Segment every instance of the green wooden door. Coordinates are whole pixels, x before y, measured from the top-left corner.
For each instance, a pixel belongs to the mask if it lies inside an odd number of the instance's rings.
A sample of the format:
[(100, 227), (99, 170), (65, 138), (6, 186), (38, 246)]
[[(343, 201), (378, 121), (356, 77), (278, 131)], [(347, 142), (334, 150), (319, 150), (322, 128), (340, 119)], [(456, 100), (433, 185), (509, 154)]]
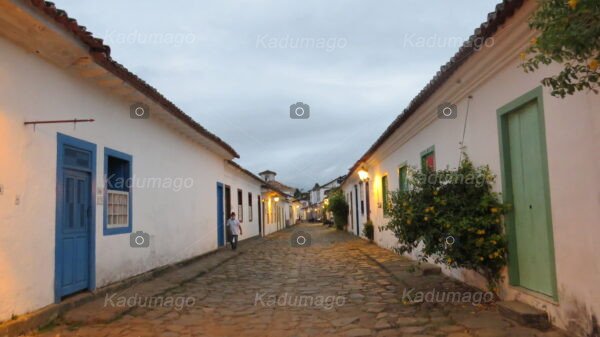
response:
[(516, 242), (516, 252), (511, 252), (511, 259), (515, 259), (518, 266), (518, 285), (528, 289), (554, 297), (554, 273), (553, 244), (547, 199), (547, 188), (544, 177), (546, 161), (543, 152), (545, 148), (542, 143), (543, 136), (538, 113), (538, 106), (535, 100), (515, 110), (507, 116), (506, 124), (507, 128), (510, 169), (513, 211), (513, 231)]

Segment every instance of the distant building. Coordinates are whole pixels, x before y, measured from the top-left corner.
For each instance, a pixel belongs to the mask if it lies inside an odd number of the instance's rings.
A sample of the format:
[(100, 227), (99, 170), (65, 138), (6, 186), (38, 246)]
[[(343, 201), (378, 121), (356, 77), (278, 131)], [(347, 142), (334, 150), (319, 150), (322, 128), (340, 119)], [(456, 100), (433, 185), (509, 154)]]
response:
[(324, 218), (324, 214), (323, 210), (325, 206), (325, 201), (329, 192), (330, 191), (340, 186), (346, 176), (344, 175), (336, 178), (322, 185), (315, 183), (314, 187), (309, 191), (309, 203), (307, 211), (308, 214), (307, 219), (313, 221), (322, 221)]
[(268, 234), (292, 225), (295, 223), (296, 216), (294, 208), (292, 204), (293, 196), (296, 189), (275, 180), (276, 172), (267, 170), (259, 173), (263, 182), (263, 206), (265, 217), (265, 225), (263, 233)]

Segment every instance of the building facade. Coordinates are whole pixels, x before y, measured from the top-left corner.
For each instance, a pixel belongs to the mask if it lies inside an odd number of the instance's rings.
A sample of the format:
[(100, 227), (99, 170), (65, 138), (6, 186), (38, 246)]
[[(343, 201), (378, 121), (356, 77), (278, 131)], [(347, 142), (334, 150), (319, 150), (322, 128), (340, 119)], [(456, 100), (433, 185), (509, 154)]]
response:
[[(553, 324), (579, 334), (591, 331), (595, 320), (600, 314), (600, 267), (595, 238), (600, 235), (599, 219), (600, 153), (599, 116), (600, 96), (591, 92), (580, 92), (562, 99), (551, 96), (548, 89), (540, 85), (541, 79), (560, 71), (560, 66), (552, 65), (528, 74), (519, 68), (519, 55), (528, 45), (536, 33), (529, 28), (527, 22), (536, 7), (536, 1), (508, 1), (497, 9), (472, 39), (482, 39), (493, 42), (478, 50), (463, 48), (438, 74), (352, 168), (342, 187), (350, 205), (349, 230), (361, 236), (359, 228), (370, 218), (377, 229), (388, 222), (382, 207), (388, 193), (406, 186), (407, 167), (419, 168), (428, 165), (438, 168), (457, 167), (461, 153), (461, 145), (475, 165), (488, 165), (497, 177), (495, 188), (513, 208), (512, 219), (518, 219), (516, 212), (534, 211), (534, 221), (525, 223), (506, 220), (509, 243), (509, 261), (499, 293), (503, 299), (520, 301), (547, 312)], [(443, 268), (445, 274), (484, 289), (485, 282), (481, 275), (465, 270)], [(391, 232), (375, 230), (374, 241), (385, 248), (397, 247), (397, 240)], [(458, 114), (453, 120), (438, 118), (437, 106), (446, 102), (456, 103)]]
[(202, 255), (225, 245), (225, 221), (229, 210), (239, 213), (244, 231), (244, 239), (282, 228), (276, 227), (261, 230), (263, 182), (231, 161), (238, 156), (233, 148), (195, 122), (157, 91), (110, 57), (110, 49), (50, 3), (39, 1), (7, 1), (0, 6), (0, 183), (0, 321), (41, 308), (83, 291), (90, 291), (159, 267)]

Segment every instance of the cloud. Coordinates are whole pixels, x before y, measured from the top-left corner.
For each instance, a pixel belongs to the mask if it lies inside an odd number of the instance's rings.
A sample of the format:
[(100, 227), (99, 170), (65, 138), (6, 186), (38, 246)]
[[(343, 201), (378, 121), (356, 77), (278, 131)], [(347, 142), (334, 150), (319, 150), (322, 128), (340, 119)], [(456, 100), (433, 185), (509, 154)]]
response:
[[(241, 155), (240, 164), (255, 172), (267, 169), (276, 171), (281, 182), (308, 189), (316, 182), (323, 183), (343, 174), (364, 153), (395, 117), (458, 49), (455, 41), (466, 40), (494, 7), (496, 0), (475, 1), (461, 0), (450, 2), (439, 0), (380, 1), (376, 3), (356, 0), (256, 1), (224, 1), (158, 0), (150, 2), (57, 0), (57, 7), (63, 8), (111, 46), (113, 57), (154, 86), (204, 126), (232, 145)], [(302, 100), (311, 106), (310, 120), (290, 120), (289, 105)], [(418, 38), (435, 42), (422, 46), (415, 44)], [(261, 42), (274, 40), (275, 48)]]

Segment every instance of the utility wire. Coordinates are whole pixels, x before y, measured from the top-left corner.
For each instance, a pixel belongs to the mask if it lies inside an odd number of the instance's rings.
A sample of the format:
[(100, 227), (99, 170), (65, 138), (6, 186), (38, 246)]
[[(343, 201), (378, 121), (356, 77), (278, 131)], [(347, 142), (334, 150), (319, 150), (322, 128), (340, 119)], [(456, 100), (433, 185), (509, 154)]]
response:
[(462, 154), (465, 147), (464, 142), (466, 131), (467, 124), (469, 113), (470, 103), (474, 96), (470, 95), (468, 97), (465, 117), (462, 135), (462, 138), (460, 144), (459, 165), (459, 167), (462, 160)]

